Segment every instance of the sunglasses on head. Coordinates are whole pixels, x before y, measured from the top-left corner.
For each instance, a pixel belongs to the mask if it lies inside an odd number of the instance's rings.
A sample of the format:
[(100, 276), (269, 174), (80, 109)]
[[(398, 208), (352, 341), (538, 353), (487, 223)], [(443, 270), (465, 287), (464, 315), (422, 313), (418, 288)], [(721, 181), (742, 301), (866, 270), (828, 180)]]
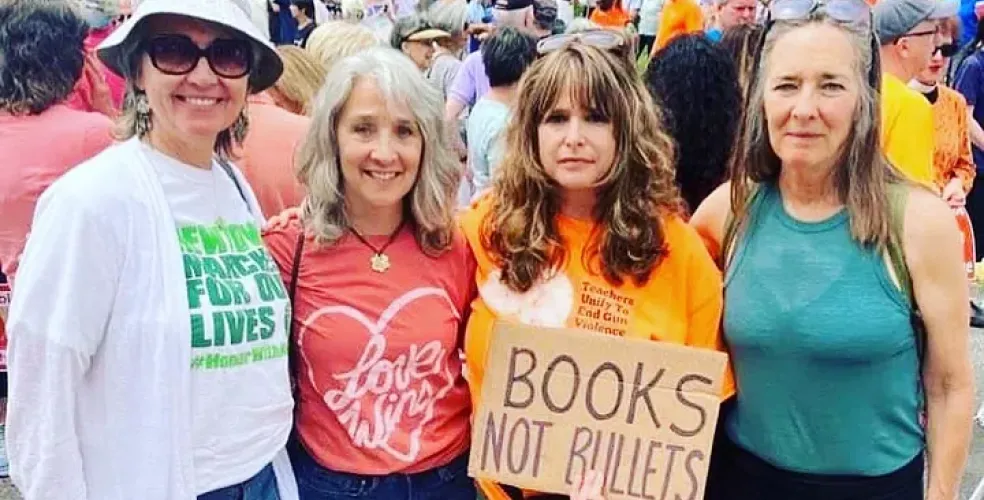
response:
[(201, 48), (186, 35), (161, 35), (153, 38), (146, 42), (146, 51), (154, 67), (163, 73), (175, 76), (189, 74), (195, 69), (202, 58), (206, 59), (211, 70), (220, 77), (231, 79), (237, 79), (248, 75), (252, 68), (253, 60), (252, 47), (248, 41), (231, 39), (216, 39), (206, 48)]
[(544, 55), (548, 53), (553, 52), (573, 43), (580, 43), (600, 49), (605, 50), (609, 50), (623, 45), (625, 41), (621, 35), (612, 31), (604, 30), (594, 30), (581, 33), (552, 35), (540, 40), (537, 45), (537, 50), (540, 55)]
[(811, 15), (821, 9), (830, 18), (841, 23), (866, 26), (871, 26), (871, 13), (870, 8), (864, 0), (773, 0), (769, 6), (769, 18), (773, 21), (792, 21), (809, 19)]

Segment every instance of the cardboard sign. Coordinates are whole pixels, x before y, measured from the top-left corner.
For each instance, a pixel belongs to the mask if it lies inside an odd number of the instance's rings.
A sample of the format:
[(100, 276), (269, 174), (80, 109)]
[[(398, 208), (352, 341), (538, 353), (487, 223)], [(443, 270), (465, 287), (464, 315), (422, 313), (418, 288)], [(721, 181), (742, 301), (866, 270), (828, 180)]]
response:
[(588, 470), (604, 471), (606, 482), (605, 492), (608, 500), (633, 499), (702, 499), (727, 359), (724, 353), (651, 341), (630, 339), (571, 329), (543, 329), (499, 321), (493, 333), (479, 407), (475, 414), (468, 475), (542, 492), (568, 494), (574, 478)]

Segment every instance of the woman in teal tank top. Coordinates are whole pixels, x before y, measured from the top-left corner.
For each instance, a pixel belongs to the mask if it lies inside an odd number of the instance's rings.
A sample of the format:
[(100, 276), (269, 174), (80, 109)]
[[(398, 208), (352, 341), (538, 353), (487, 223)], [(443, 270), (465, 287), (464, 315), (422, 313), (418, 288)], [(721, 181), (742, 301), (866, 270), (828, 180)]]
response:
[[(756, 76), (750, 84), (749, 107), (732, 175), (733, 183), (718, 189), (696, 212), (691, 220), (726, 265), (724, 328), (739, 388), (733, 406), (723, 420), (707, 490), (710, 499), (947, 500), (955, 497), (969, 444), (973, 386), (968, 350), (967, 288), (962, 269), (960, 237), (947, 206), (929, 191), (901, 181), (879, 149), (879, 67), (869, 9), (863, 0), (773, 0)], [(902, 290), (909, 278), (926, 327), (925, 358), (921, 362), (922, 338), (910, 322), (914, 302)], [(895, 248), (903, 251), (896, 273), (888, 256)]]

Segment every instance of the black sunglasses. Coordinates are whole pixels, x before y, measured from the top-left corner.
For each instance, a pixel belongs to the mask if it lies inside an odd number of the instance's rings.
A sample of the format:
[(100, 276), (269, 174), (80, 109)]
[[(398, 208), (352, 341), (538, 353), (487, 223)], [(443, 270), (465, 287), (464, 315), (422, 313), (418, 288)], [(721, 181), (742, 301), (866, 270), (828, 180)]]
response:
[(231, 79), (242, 78), (250, 73), (253, 63), (252, 47), (248, 41), (231, 39), (216, 39), (206, 48), (201, 48), (186, 35), (163, 35), (152, 38), (146, 42), (145, 49), (154, 67), (162, 73), (175, 76), (189, 74), (195, 69), (202, 58), (206, 59), (211, 70), (220, 77)]
[(939, 52), (943, 58), (948, 58), (952, 57), (958, 53), (959, 47), (956, 43), (949, 43), (947, 44), (943, 44), (936, 46), (934, 53)]

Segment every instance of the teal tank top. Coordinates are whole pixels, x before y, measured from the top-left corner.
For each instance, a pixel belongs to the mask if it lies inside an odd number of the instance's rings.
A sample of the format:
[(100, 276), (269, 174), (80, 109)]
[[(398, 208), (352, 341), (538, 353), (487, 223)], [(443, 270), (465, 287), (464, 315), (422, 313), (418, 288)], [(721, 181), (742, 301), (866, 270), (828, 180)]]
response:
[(924, 449), (925, 437), (919, 418), (922, 400), (916, 343), (909, 317), (908, 300), (893, 282), (882, 253), (853, 241), (846, 209), (821, 222), (796, 221), (785, 209), (778, 187), (763, 184), (749, 211), (750, 220), (736, 245), (725, 279), (724, 335), (730, 348), (738, 386), (736, 406), (726, 422), (726, 433), (737, 445), (777, 467), (801, 473), (874, 476), (896, 471)]

